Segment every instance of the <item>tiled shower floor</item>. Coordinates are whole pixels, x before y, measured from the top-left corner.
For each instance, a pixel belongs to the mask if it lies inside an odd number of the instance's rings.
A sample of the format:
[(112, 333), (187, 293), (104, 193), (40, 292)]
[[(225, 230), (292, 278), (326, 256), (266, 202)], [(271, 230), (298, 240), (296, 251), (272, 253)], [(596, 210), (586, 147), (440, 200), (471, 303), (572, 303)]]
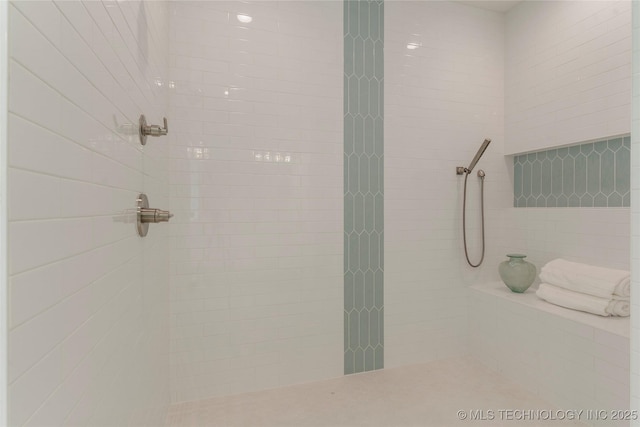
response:
[[(429, 427), (466, 426), (528, 426), (587, 425), (576, 421), (522, 420), (522, 412), (507, 413), (499, 410), (552, 410), (556, 408), (533, 394), (524, 390), (470, 358), (459, 358), (341, 377), (329, 380), (276, 389), (173, 405), (168, 413), (168, 426), (296, 426), (418, 426)], [(476, 417), (484, 416), (485, 420), (459, 420), (457, 414), (460, 409), (468, 412), (474, 409)], [(494, 411), (493, 420), (489, 420), (490, 410)]]

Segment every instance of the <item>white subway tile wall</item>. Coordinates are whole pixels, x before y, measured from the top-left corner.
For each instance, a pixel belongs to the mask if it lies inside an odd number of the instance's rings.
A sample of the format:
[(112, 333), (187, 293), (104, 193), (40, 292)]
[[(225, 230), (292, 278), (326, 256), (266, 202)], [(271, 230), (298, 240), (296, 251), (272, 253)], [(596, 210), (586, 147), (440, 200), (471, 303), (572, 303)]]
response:
[(629, 270), (630, 266), (629, 246), (630, 224), (629, 208), (511, 208), (499, 214), (499, 220), (503, 225), (496, 237), (504, 244), (503, 253), (520, 252), (528, 255), (527, 260), (535, 264), (538, 270), (546, 263), (556, 258), (562, 258), (572, 261), (586, 263), (611, 268)]
[[(631, 364), (630, 368), (631, 372), (630, 391), (631, 397), (630, 408), (640, 412), (640, 292), (636, 291), (640, 288), (640, 3), (635, 0), (632, 2), (633, 28), (633, 80), (632, 103), (631, 144), (631, 234), (631, 278), (633, 291), (631, 295)], [(634, 420), (631, 425), (635, 427), (640, 426), (640, 420)]]
[[(511, 167), (503, 158), (503, 14), (451, 2), (385, 2), (385, 307), (385, 368), (467, 354), (467, 285), (479, 280), (497, 279), (497, 266), (504, 252), (496, 237), (501, 229), (500, 214), (512, 204), (513, 188), (508, 174)], [(486, 255), (482, 268), (474, 269), (466, 264), (462, 242), (462, 209), (463, 177), (455, 174), (455, 166), (467, 166), (486, 137), (493, 140), (477, 166), (487, 171), (485, 183)], [(476, 263), (481, 256), (480, 223), (480, 187), (475, 172), (469, 177), (467, 205), (470, 257)]]
[(132, 213), (138, 193), (146, 192), (157, 207), (168, 207), (168, 139), (154, 140), (143, 149), (137, 140), (137, 121), (142, 112), (153, 121), (161, 120), (168, 108), (168, 4), (164, 2), (87, 2), (15, 1), (9, 5), (10, 70), (8, 143), (9, 239), (9, 425), (161, 425), (169, 402), (169, 348), (168, 227), (156, 226), (144, 241), (136, 235)]
[(171, 241), (171, 378), (173, 402), (181, 402), (339, 376), (343, 374), (343, 34), (342, 3), (318, 1), (292, 2), (180, 2), (171, 3), (170, 36), (171, 114), (171, 208), (175, 215), (170, 225)]
[(546, 2), (524, 1), (507, 12), (505, 46), (505, 134), (508, 144), (505, 148), (505, 154), (512, 154), (609, 137), (629, 133), (631, 120), (631, 106), (629, 94), (631, 90), (631, 2), (627, 0), (607, 1), (566, 1)]

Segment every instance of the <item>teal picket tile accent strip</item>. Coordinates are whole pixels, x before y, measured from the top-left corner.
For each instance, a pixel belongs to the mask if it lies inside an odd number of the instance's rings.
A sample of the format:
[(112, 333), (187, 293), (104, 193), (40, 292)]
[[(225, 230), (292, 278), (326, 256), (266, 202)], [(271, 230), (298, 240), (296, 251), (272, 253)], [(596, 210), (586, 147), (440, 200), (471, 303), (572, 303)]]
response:
[(344, 373), (348, 374), (384, 368), (383, 320), (384, 316), (383, 293), (384, 205), (383, 168), (383, 80), (384, 6), (383, 1), (365, 0), (344, 0)]
[(630, 136), (622, 136), (609, 139), (539, 152), (514, 156), (514, 207), (628, 207), (630, 203)]

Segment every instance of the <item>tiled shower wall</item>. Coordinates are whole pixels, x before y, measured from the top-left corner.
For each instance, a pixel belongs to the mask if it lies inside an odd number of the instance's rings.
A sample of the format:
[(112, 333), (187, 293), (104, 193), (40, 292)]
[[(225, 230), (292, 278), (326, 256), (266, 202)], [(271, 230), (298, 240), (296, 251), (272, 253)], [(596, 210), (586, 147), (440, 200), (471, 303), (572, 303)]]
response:
[[(626, 148), (621, 147), (616, 136), (630, 134), (631, 48), (631, 1), (596, 1), (592, 2), (522, 2), (506, 13), (505, 78), (506, 133), (505, 154), (539, 150), (552, 145), (549, 155), (553, 158), (551, 176), (553, 182), (553, 162), (558, 169), (558, 159), (566, 148), (555, 148), (587, 141), (595, 141), (597, 145), (579, 146), (581, 153), (576, 152), (578, 146), (569, 147), (563, 161), (563, 190), (551, 184), (550, 208), (526, 208), (510, 209), (501, 213), (502, 231), (507, 251), (521, 251), (529, 255), (528, 260), (540, 267), (550, 260), (557, 257), (614, 268), (629, 269), (629, 209), (623, 207), (589, 208), (590, 196), (585, 198), (587, 207), (574, 202), (575, 208), (555, 208), (553, 202), (563, 201), (565, 171), (568, 185), (567, 205), (572, 195), (599, 194), (611, 184), (611, 153), (614, 161), (613, 184), (625, 204), (626, 184), (615, 182), (628, 172), (617, 169), (617, 162), (626, 163)], [(588, 175), (590, 162), (595, 170), (600, 167), (608, 173)], [(526, 154), (528, 164), (538, 163), (536, 152), (536, 160), (528, 161), (534, 154)], [(578, 188), (575, 173), (582, 174)], [(620, 199), (612, 192), (613, 199)], [(531, 90), (539, 94), (533, 97)], [(604, 157), (598, 152), (608, 153)], [(607, 147), (601, 142), (606, 139)]]
[(135, 231), (132, 215), (138, 193), (145, 191), (155, 207), (168, 207), (168, 139), (154, 139), (143, 149), (136, 136), (138, 117), (143, 113), (155, 123), (167, 115), (168, 9), (164, 2), (33, 2), (19, 1), (9, 4), (10, 71), (8, 144), (9, 156), (9, 293), (10, 297), (8, 370), (9, 382), (9, 424), (17, 426), (70, 425), (161, 425), (169, 402), (168, 371), (168, 227), (153, 225), (148, 237), (142, 240)]
[(606, 138), (629, 133), (631, 107), (629, 94), (631, 87), (631, 2), (627, 0), (606, 1), (523, 1), (507, 12), (505, 47), (505, 127), (506, 139), (505, 154), (515, 154)]
[(343, 90), (343, 6), (341, 2), (310, 1), (300, 2), (182, 2), (171, 2), (171, 208), (175, 215), (171, 223), (171, 365), (172, 401), (179, 402), (328, 378), (343, 375)]
[[(172, 225), (172, 370), (175, 400), (186, 400), (334, 376), (342, 373), (342, 153), (342, 6), (339, 2), (225, 3), (173, 4), (172, 81), (166, 82), (166, 2), (16, 2), (11, 5), (10, 199), (11, 300), (9, 361), (11, 424), (159, 424), (167, 401), (166, 356), (167, 227), (154, 226), (145, 241), (134, 235), (129, 210), (138, 191), (146, 190), (155, 206), (167, 207), (166, 139), (153, 139), (143, 150), (127, 129), (143, 111), (154, 123), (167, 113), (163, 88), (172, 87), (171, 133), (172, 207), (177, 214)], [(461, 283), (493, 275), (498, 251), (522, 244), (541, 260), (553, 253), (625, 268), (629, 248), (619, 246), (628, 234), (628, 210), (582, 211), (577, 222), (574, 213), (505, 209), (512, 197), (501, 152), (518, 152), (517, 148), (502, 149), (500, 56), (495, 49), (501, 43), (499, 14), (447, 3), (388, 3), (388, 81), (387, 174), (387, 366), (465, 352), (464, 299)], [(478, 166), (487, 169), (488, 267), (477, 272), (466, 268), (461, 256), (459, 225), (461, 182), (452, 169), (469, 161), (484, 136), (494, 141)], [(620, 35), (625, 25), (607, 14), (625, 8), (625, 2), (608, 2), (614, 7), (586, 22), (600, 26), (596, 33), (573, 27), (579, 34), (599, 34), (611, 42), (599, 51), (618, 52), (606, 68), (615, 95), (601, 98), (611, 108), (603, 117), (620, 117), (619, 74), (630, 37)], [(576, 123), (588, 123), (594, 104), (577, 107)], [(478, 223), (472, 223), (472, 257), (478, 256)], [(610, 134), (625, 133), (622, 117), (608, 127)], [(240, 24), (237, 14), (253, 17), (252, 23)], [(525, 71), (541, 73), (536, 64), (526, 63)], [(567, 40), (551, 30), (546, 40)], [(634, 406), (638, 407), (637, 383), (633, 382)], [(472, 180), (472, 197), (477, 197), (478, 184)], [(477, 214), (477, 198), (469, 208)]]
[[(512, 204), (512, 187), (503, 155), (503, 15), (453, 2), (386, 2), (385, 8), (385, 368), (464, 354), (467, 350), (467, 285), (477, 280), (497, 279), (496, 267), (503, 254), (500, 214)], [(487, 253), (482, 267), (475, 270), (466, 264), (462, 242), (462, 187), (464, 178), (455, 174), (455, 166), (467, 166), (486, 137), (493, 140), (477, 166), (488, 172), (485, 181), (485, 204), (487, 225)], [(474, 172), (468, 180), (468, 232), (471, 261), (477, 262), (481, 254), (480, 227), (480, 183)]]

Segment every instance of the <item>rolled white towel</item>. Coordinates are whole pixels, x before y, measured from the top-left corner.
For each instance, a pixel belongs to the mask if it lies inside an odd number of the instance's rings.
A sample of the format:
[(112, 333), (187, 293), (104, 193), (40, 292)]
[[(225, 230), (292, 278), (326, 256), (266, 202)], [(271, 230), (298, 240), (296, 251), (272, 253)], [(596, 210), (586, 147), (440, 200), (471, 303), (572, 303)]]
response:
[(616, 287), (614, 292), (614, 296), (618, 296), (626, 298), (630, 298), (630, 285), (631, 281), (630, 276), (620, 282)]
[(609, 313), (614, 316), (628, 317), (630, 314), (630, 304), (629, 300), (622, 300), (614, 299), (610, 301), (610, 302), (606, 310)]
[(604, 298), (610, 298), (614, 295), (625, 298), (630, 297), (630, 274), (628, 271), (612, 269), (567, 261), (563, 259), (554, 259), (541, 268), (540, 278), (542, 282), (549, 283), (562, 288)]
[(536, 293), (538, 297), (547, 301), (553, 304), (576, 310), (604, 316), (629, 316), (629, 301), (624, 299), (609, 299), (572, 291), (545, 283), (541, 283)]

